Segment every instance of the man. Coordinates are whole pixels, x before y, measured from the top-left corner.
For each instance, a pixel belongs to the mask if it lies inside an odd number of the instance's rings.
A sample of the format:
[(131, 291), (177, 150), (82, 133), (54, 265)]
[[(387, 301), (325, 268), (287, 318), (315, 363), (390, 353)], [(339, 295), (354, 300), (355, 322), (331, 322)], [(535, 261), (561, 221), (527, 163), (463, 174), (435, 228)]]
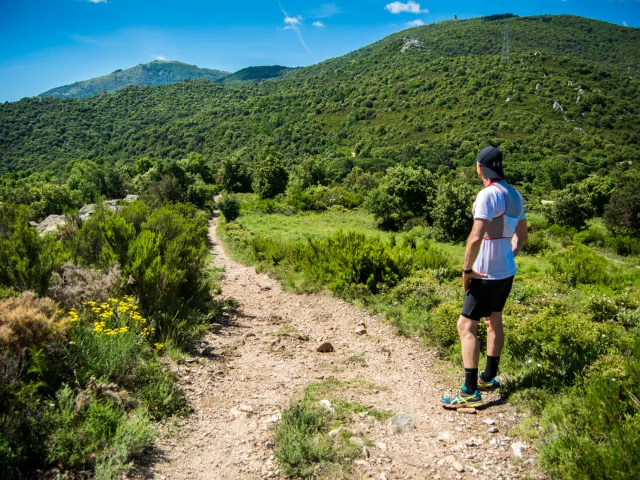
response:
[[(477, 407), (483, 405), (480, 390), (488, 391), (500, 388), (500, 383), (495, 379), (504, 342), (502, 311), (511, 290), (514, 276), (516, 272), (515, 257), (521, 250), (527, 239), (528, 232), (523, 200), (520, 194), (505, 181), (500, 150), (494, 147), (487, 147), (480, 152), (477, 159), (477, 172), (485, 187), (477, 196), (473, 208), (474, 224), (467, 242), (463, 270), (463, 285), (466, 293), (462, 313), (458, 320), (457, 326), (462, 346), (462, 353), (465, 370), (465, 380), (460, 392), (440, 400), (444, 408), (455, 409), (463, 407)], [(480, 347), (477, 337), (478, 321), (483, 318), (487, 328), (487, 362), (483, 372), (478, 373)]]

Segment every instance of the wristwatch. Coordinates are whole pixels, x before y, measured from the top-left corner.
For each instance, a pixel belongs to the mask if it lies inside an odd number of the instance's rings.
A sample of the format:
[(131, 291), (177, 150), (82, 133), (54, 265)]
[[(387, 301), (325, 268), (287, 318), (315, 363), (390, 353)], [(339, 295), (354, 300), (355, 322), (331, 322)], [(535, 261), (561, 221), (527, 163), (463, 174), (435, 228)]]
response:
[(465, 274), (469, 274), (473, 272), (473, 269), (469, 269), (467, 270), (463, 270), (464, 275)]

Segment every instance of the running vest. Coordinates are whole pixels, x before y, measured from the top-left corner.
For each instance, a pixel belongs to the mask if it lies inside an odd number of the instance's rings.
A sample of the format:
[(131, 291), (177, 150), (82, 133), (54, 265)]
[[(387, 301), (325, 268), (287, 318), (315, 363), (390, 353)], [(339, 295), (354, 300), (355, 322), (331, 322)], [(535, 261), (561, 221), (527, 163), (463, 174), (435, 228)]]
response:
[(502, 213), (498, 216), (493, 218), (484, 236), (484, 240), (495, 240), (503, 238), (512, 238), (514, 234), (517, 225), (523, 213), (523, 201), (521, 196), (513, 187), (506, 183), (496, 183), (492, 182), (485, 188), (496, 188), (502, 193), (502, 197), (505, 205)]
[(491, 221), (485, 235), (477, 258), (472, 268), (477, 272), (486, 274), (486, 280), (499, 280), (511, 277), (516, 274), (516, 267), (512, 249), (511, 240), (514, 235), (517, 224), (522, 219), (526, 218), (524, 211), (524, 203), (519, 193), (507, 183), (503, 181), (491, 183), (479, 193), (473, 208), (474, 219), (482, 219)]

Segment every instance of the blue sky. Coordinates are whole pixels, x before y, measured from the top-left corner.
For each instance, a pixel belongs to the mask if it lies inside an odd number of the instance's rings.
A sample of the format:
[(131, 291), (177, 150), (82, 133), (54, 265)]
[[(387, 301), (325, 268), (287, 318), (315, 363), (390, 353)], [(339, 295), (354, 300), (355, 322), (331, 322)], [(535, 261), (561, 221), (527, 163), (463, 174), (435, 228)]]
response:
[(126, 68), (155, 59), (178, 60), (204, 67), (233, 71), (252, 65), (269, 65), (304, 66), (347, 53), (417, 23), (430, 23), (454, 17), (465, 18), (507, 12), (523, 15), (568, 13), (604, 20), (621, 25), (640, 28), (640, 0), (613, 0), (471, 1), (434, 2), (430, 1), (355, 0), (328, 2), (321, 0), (264, 0), (258, 1), (234, 0), (0, 0), (0, 101), (14, 101), (26, 96), (33, 96), (54, 87), (109, 73), (118, 68)]

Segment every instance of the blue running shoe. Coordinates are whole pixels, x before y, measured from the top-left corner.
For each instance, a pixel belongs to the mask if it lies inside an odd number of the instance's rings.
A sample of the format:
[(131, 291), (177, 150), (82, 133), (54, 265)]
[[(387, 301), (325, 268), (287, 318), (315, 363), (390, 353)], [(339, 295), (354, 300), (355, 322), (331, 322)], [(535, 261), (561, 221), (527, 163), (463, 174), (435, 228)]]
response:
[(461, 391), (450, 397), (442, 397), (440, 401), (442, 406), (447, 409), (470, 408), (475, 408), (483, 405), (481, 394), (479, 390), (472, 394), (468, 394), (464, 385), (461, 386)]
[(486, 382), (482, 379), (482, 376), (483, 372), (482, 372), (478, 374), (478, 390), (483, 391), (492, 391), (500, 388), (501, 386), (500, 382), (496, 380), (496, 378), (491, 379), (490, 381)]

